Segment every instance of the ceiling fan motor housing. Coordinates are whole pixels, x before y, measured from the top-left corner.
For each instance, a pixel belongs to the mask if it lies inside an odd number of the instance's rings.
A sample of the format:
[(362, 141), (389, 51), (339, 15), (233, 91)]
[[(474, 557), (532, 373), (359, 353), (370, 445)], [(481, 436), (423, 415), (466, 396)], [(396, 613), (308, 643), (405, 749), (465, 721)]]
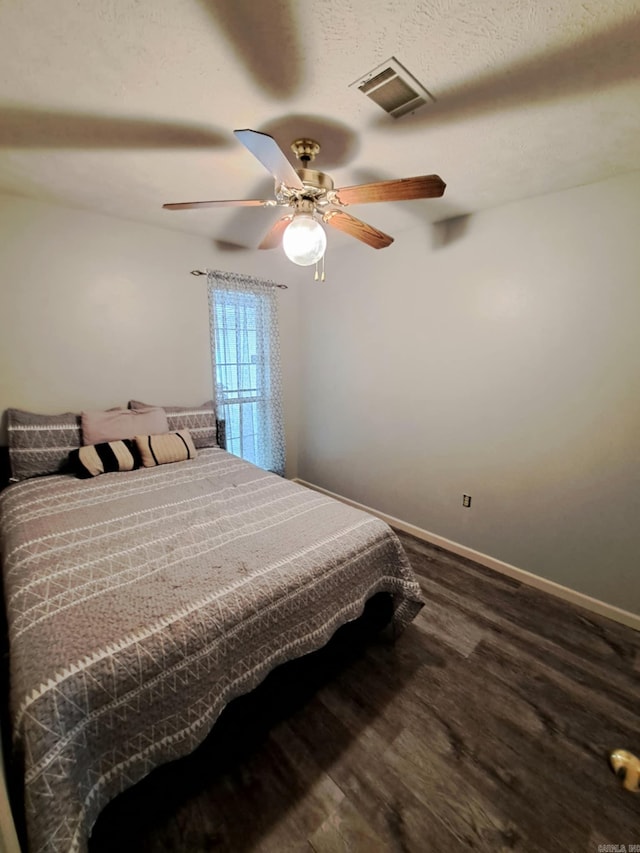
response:
[(330, 190), (334, 189), (334, 183), (330, 176), (323, 172), (311, 169), (304, 168), (296, 170), (296, 171), (301, 180), (304, 184), (317, 189)]

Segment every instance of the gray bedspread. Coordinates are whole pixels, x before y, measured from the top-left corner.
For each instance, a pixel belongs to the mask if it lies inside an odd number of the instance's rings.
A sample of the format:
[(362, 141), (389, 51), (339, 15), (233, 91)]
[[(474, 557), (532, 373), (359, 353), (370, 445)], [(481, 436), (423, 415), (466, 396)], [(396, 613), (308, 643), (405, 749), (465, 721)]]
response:
[(82, 481), (61, 474), (11, 485), (0, 497), (3, 574), (10, 635), (11, 711), (16, 754), (24, 764), (25, 795), (30, 851), (85, 851), (91, 828), (104, 804), (159, 765), (188, 753), (202, 741), (229, 700), (252, 689), (278, 664), (321, 647), (340, 625), (359, 616), (368, 597), (382, 590), (393, 594), (395, 624), (402, 629), (423, 606), (419, 589), (398, 539), (383, 521), (254, 467), (219, 449), (202, 450), (196, 460)]

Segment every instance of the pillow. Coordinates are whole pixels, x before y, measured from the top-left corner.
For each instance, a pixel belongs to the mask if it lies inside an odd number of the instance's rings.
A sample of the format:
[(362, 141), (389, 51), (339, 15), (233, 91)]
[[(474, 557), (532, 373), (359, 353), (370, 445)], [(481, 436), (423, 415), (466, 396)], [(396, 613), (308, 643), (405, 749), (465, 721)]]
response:
[(146, 407), (138, 410), (122, 409), (103, 411), (90, 411), (81, 413), (82, 433), (82, 445), (92, 445), (124, 439), (131, 439), (140, 434), (156, 434), (169, 432), (169, 428), (166, 415), (163, 409), (158, 407)]
[[(167, 417), (169, 431), (189, 430), (196, 448), (217, 447), (216, 417), (213, 400), (208, 402), (198, 407), (187, 407), (173, 406), (163, 407)], [(133, 400), (128, 402), (131, 410), (138, 410), (149, 407), (138, 401)], [(148, 434), (155, 431), (147, 430)]]
[(135, 442), (144, 467), (149, 467), (193, 459), (198, 455), (191, 436), (188, 430), (179, 431), (157, 435), (136, 435)]
[(69, 466), (72, 472), (81, 478), (94, 477), (102, 473), (124, 471), (130, 471), (140, 467), (140, 458), (135, 442), (129, 439), (84, 446), (71, 451), (69, 455)]
[(7, 418), (10, 462), (12, 472), (11, 481), (15, 482), (37, 476), (59, 472), (67, 460), (70, 450), (81, 446), (81, 420), (78, 414), (68, 412), (57, 415), (43, 415), (17, 409), (7, 409)]

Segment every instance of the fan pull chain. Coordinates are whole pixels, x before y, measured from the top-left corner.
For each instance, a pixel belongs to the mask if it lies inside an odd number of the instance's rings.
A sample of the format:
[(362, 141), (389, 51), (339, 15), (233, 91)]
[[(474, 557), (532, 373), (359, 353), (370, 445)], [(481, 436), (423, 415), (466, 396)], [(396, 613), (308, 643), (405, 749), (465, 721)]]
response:
[(315, 265), (315, 269), (314, 280), (317, 281), (325, 281), (325, 256), (323, 255), (321, 259), (322, 266), (321, 267), (321, 272), (319, 275), (319, 270), (318, 268), (320, 261), (316, 261)]

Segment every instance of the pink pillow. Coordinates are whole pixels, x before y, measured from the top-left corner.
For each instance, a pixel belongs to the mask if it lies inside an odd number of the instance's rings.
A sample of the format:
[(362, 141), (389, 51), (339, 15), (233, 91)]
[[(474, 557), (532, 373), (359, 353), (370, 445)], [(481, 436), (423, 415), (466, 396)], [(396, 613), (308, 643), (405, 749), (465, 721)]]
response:
[(135, 410), (127, 409), (120, 409), (104, 411), (89, 411), (81, 413), (82, 437), (83, 446), (127, 439), (132, 439), (137, 435), (153, 435), (170, 432), (165, 411), (159, 407), (149, 407)]

